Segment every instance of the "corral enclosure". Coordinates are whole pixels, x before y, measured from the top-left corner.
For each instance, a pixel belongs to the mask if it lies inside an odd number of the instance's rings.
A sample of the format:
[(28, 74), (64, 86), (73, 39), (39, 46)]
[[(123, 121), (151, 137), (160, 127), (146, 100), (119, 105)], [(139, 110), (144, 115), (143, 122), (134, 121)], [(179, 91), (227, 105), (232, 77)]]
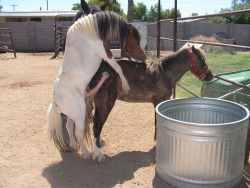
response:
[[(61, 58), (49, 61), (53, 54), (49, 53), (32, 54), (18, 53), (18, 59), (14, 59), (11, 54), (4, 54), (0, 56), (2, 71), (0, 75), (1, 93), (1, 105), (3, 121), (2, 128), (0, 132), (1, 140), (0, 171), (4, 172), (0, 176), (0, 187), (115, 187), (165, 187), (173, 188), (158, 177), (155, 173), (155, 143), (153, 139), (154, 131), (154, 106), (148, 103), (140, 104), (125, 103), (118, 100), (104, 128), (103, 135), (107, 145), (102, 149), (106, 157), (106, 164), (99, 166), (96, 161), (84, 161), (77, 153), (66, 154), (58, 152), (53, 143), (48, 141), (43, 128), (46, 123), (46, 110), (52, 99), (52, 91), (54, 80), (60, 65)], [(53, 22), (28, 22), (26, 23), (8, 23), (0, 24), (0, 27), (12, 28), (14, 41), (17, 51), (54, 51), (54, 39)], [(223, 32), (227, 38), (234, 38), (237, 45), (250, 45), (249, 31), (250, 25), (226, 24), (182, 23), (178, 23), (178, 29), (177, 38), (188, 39), (198, 34), (209, 36)], [(161, 29), (162, 36), (173, 38), (173, 23), (163, 23)], [(249, 165), (245, 167), (244, 178), (238, 188), (249, 188)], [(156, 25), (148, 26), (146, 37), (156, 37)], [(172, 42), (161, 41), (161, 50), (172, 50)], [(147, 49), (156, 50), (156, 42), (148, 38)], [(178, 49), (183, 45), (179, 42)], [(64, 25), (71, 25), (67, 21)]]
[[(55, 22), (38, 22), (30, 21), (20, 23), (16, 22), (8, 23), (0, 23), (0, 28), (10, 28), (12, 32), (14, 42), (16, 50), (20, 52), (35, 52), (54, 51), (55, 46), (54, 31), (54, 26)], [(178, 29), (177, 38), (182, 39), (189, 39), (199, 34), (200, 35), (211, 37), (215, 34), (223, 33), (226, 38), (230, 39), (234, 38), (237, 45), (243, 45), (250, 46), (250, 34), (249, 36), (250, 24), (222, 24), (208, 23), (186, 22), (178, 23)], [(157, 30), (155, 25), (149, 25), (145, 22), (134, 22), (135, 26), (139, 28), (142, 38), (147, 41), (143, 43), (143, 48), (147, 42), (147, 50), (156, 50), (156, 40), (150, 39), (145, 39), (148, 37), (156, 37)], [(166, 37), (173, 38), (173, 22), (161, 22), (161, 33), (162, 37)], [(161, 45), (161, 50), (172, 50), (172, 42), (162, 40)], [(69, 21), (68, 22), (63, 22), (59, 21), (56, 25), (69, 26), (73, 23)], [(185, 43), (178, 42), (178, 49)]]
[[(0, 73), (0, 98), (1, 118), (2, 122), (0, 132), (0, 148), (1, 152), (0, 157), (0, 187), (91, 187), (140, 187), (173, 188), (158, 177), (155, 173), (155, 155), (154, 126), (154, 109), (152, 104), (146, 103), (128, 103), (117, 101), (103, 129), (103, 137), (107, 143), (102, 150), (106, 157), (106, 164), (100, 165), (95, 161), (85, 161), (77, 153), (60, 153), (44, 133), (44, 127), (46, 123), (46, 111), (48, 106), (52, 99), (52, 90), (54, 81), (62, 59), (62, 56), (54, 60), (48, 60), (54, 53), (18, 53), (16, 60), (11, 53), (0, 55), (0, 67), (2, 71)], [(245, 168), (243, 182), (236, 188), (245, 188), (249, 187), (250, 169), (248, 164)]]

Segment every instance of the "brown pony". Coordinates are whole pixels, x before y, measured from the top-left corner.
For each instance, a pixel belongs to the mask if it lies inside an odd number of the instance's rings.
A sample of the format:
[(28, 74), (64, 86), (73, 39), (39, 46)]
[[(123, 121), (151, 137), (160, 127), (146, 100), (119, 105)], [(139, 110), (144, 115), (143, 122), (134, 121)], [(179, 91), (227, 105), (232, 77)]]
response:
[(94, 88), (100, 79), (103, 72), (109, 72), (109, 77), (94, 97), (95, 110), (94, 119), (94, 126), (93, 128), (95, 141), (94, 145), (95, 147), (94, 156), (98, 156), (102, 155), (100, 150), (101, 144), (100, 136), (103, 126), (107, 119), (117, 99), (128, 102), (150, 102), (155, 106), (161, 102), (170, 99), (174, 87), (184, 74), (189, 70), (202, 81), (209, 81), (214, 77), (205, 62), (204, 55), (201, 50), (187, 47), (166, 57), (162, 60), (156, 61), (149, 64), (145, 63), (139, 64), (135, 62), (124, 60), (118, 61), (129, 84), (130, 90), (128, 94), (124, 93), (122, 90), (121, 80), (115, 71), (103, 60), (99, 69), (91, 81), (89, 85), (90, 88)]

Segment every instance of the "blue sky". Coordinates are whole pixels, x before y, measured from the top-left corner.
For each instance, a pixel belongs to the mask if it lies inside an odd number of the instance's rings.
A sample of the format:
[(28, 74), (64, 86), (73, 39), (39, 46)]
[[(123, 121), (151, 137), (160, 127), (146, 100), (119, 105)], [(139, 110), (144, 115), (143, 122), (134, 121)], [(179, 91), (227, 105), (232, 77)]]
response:
[[(14, 7), (12, 5), (18, 5), (15, 8), (16, 11), (39, 11), (41, 6), (43, 10), (47, 10), (47, 1), (48, 3), (48, 10), (71, 10), (73, 3), (80, 3), (80, 0), (0, 0), (0, 3), (3, 7), (2, 11), (12, 11)], [(178, 0), (178, 7), (177, 7), (180, 11), (183, 17), (189, 16), (193, 13), (197, 13), (200, 15), (209, 14), (213, 14), (219, 12), (223, 8), (230, 8), (232, 3), (231, 4), (232, 0)], [(162, 8), (165, 9), (170, 9), (174, 7), (174, 0), (161, 0)], [(142, 2), (146, 5), (148, 9), (154, 4), (158, 3), (158, 0), (134, 0), (134, 3)], [(127, 12), (127, 0), (118, 0), (121, 6), (125, 13)]]

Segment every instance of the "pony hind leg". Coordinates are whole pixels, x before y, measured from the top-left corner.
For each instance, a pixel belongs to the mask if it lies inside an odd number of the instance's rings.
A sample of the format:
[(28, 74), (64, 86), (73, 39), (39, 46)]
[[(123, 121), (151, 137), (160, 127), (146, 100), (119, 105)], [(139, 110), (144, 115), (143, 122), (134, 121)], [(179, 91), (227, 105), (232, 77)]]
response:
[[(75, 94), (71, 97), (75, 100), (72, 100), (70, 105), (64, 105), (66, 106), (70, 106), (70, 110), (69, 111), (69, 107), (65, 109), (62, 110), (62, 112), (67, 110), (67, 113), (64, 113), (68, 116), (66, 125), (68, 133), (70, 138), (71, 145), (75, 150), (77, 147), (77, 142), (78, 143), (81, 149), (83, 158), (86, 159), (90, 158), (92, 155), (92, 153), (88, 151), (84, 142), (85, 135), (84, 133), (85, 123), (86, 105), (85, 101), (84, 96), (78, 93), (73, 93)], [(75, 126), (74, 127), (73, 121), (75, 124)], [(75, 134), (75, 138), (74, 136)]]
[(84, 125), (85, 125), (83, 120), (85, 119), (84, 117), (79, 120), (75, 121), (75, 135), (78, 142), (80, 146), (82, 153), (83, 158), (86, 159), (90, 159), (92, 155), (92, 153), (88, 151), (88, 150), (85, 145), (84, 140)]
[(70, 143), (70, 147), (77, 151), (79, 149), (77, 143), (74, 133), (74, 121), (68, 117), (67, 118), (66, 126), (69, 137)]

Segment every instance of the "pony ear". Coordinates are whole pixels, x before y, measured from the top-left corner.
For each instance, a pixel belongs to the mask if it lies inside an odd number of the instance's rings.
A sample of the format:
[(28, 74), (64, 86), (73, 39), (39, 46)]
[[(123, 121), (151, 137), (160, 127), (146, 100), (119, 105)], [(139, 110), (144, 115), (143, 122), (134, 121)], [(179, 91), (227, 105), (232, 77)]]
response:
[(128, 28), (129, 34), (131, 31), (132, 33), (134, 28), (132, 24), (128, 24)]
[(192, 45), (192, 51), (195, 52), (196, 52), (196, 47), (195, 49), (194, 45)]
[(90, 9), (88, 5), (85, 1), (86, 0), (81, 0), (81, 6), (84, 11), (84, 14), (88, 15), (89, 13), (90, 15)]
[(104, 4), (100, 6), (100, 8), (103, 12), (105, 10), (108, 3), (108, 0), (104, 3)]

